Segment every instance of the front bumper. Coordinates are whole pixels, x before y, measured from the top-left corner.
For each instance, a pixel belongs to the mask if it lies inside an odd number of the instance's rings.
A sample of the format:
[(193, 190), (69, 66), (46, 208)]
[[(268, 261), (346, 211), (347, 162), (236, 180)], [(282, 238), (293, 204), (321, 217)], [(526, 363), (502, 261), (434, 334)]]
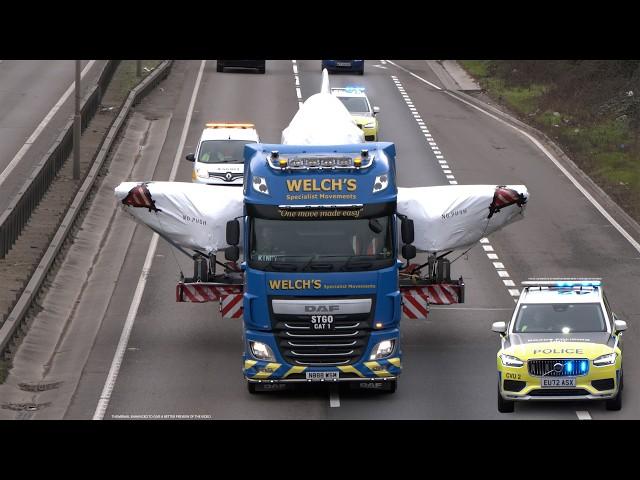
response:
[[(618, 393), (620, 382), (620, 365), (614, 365), (603, 367), (595, 367), (591, 365), (588, 374), (576, 377), (576, 386), (571, 388), (541, 388), (541, 377), (529, 375), (526, 366), (515, 368), (502, 366), (498, 358), (499, 392), (503, 399), (508, 400), (522, 401), (595, 400), (606, 400), (615, 397)], [(595, 387), (593, 382), (604, 381), (613, 379), (613, 388), (602, 390)], [(505, 382), (522, 382), (525, 386), (519, 391), (511, 391), (505, 387)]]
[[(243, 357), (243, 374), (247, 381), (254, 383), (326, 383), (364, 381), (389, 381), (397, 379), (402, 370), (401, 359), (402, 352), (399, 343), (399, 336), (397, 328), (386, 331), (376, 331), (371, 333), (368, 345), (359, 361), (350, 365), (326, 366), (312, 366), (292, 365), (283, 359), (276, 345), (273, 334), (249, 330), (245, 332), (245, 351)], [(256, 359), (249, 353), (248, 340), (257, 341), (268, 344), (274, 353), (277, 361), (271, 362)], [(377, 343), (387, 339), (396, 339), (396, 348), (390, 357), (373, 361), (367, 360), (371, 354), (371, 350)], [(330, 380), (309, 380), (305, 377), (307, 372), (338, 372), (338, 378)]]

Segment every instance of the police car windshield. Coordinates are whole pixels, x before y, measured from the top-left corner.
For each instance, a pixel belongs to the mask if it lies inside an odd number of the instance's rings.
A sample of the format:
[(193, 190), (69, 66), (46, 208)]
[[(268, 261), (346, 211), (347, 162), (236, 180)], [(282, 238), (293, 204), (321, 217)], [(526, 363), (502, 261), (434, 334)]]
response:
[(326, 268), (333, 271), (344, 270), (369, 270), (387, 267), (393, 264), (393, 250), (391, 222), (387, 216), (371, 219), (327, 220), (299, 221), (252, 218), (250, 229), (250, 263), (252, 267), (267, 270), (312, 271)]
[(339, 98), (345, 106), (350, 113), (368, 113), (370, 112), (368, 104), (364, 97), (344, 97), (340, 96)]
[(200, 149), (198, 157), (198, 162), (210, 164), (223, 163), (243, 163), (243, 158), (244, 146), (248, 143), (256, 143), (243, 140), (208, 140), (201, 143)]
[(600, 303), (563, 303), (561, 304), (522, 304), (517, 315), (514, 328), (514, 333), (561, 333), (584, 332), (606, 332), (606, 326)]

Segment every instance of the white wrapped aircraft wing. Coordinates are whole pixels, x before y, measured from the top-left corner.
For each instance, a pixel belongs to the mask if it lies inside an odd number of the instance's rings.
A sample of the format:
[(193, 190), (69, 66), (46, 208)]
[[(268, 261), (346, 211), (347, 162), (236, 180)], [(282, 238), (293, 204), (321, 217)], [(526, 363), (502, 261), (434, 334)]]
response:
[(215, 186), (181, 182), (123, 182), (115, 188), (115, 196), (123, 204), (123, 208), (139, 222), (147, 226), (175, 245), (202, 253), (210, 254), (226, 247), (226, 222), (243, 214), (243, 190), (237, 187)]
[(397, 205), (398, 212), (407, 216), (414, 221), (415, 240), (413, 244), (419, 250), (433, 253), (462, 248), (472, 245), (482, 238), (523, 217), (525, 205), (529, 195), (525, 185), (500, 186), (486, 185), (448, 185), (442, 186), (407, 188), (398, 188)]

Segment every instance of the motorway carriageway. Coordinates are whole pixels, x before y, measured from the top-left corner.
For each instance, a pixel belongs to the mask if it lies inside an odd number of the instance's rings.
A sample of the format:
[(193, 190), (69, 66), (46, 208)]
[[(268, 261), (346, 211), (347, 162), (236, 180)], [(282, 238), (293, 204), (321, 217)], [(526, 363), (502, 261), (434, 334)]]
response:
[[(463, 275), (467, 287), (465, 304), (432, 308), (429, 321), (402, 320), (403, 372), (395, 394), (344, 391), (323, 386), (273, 394), (249, 395), (241, 371), (242, 323), (220, 318), (216, 304), (176, 304), (174, 290), (180, 268), (189, 275), (192, 261), (122, 214), (113, 197), (112, 188), (124, 179), (190, 181), (191, 165), (183, 156), (193, 151), (206, 121), (253, 122), (264, 142), (276, 143), (303, 100), (320, 90), (320, 61), (267, 61), (267, 73), (215, 72), (215, 61), (177, 61), (169, 78), (137, 107), (117, 148), (102, 192), (96, 196), (75, 245), (80, 259), (68, 256), (42, 304), (43, 308), (18, 352), (8, 382), (0, 388), (0, 402), (30, 399), (40, 407), (31, 413), (0, 410), (0, 418), (116, 419), (121, 418), (301, 419), (640, 419), (637, 312), (637, 287), (640, 253), (596, 208), (540, 148), (516, 130), (445, 91), (425, 61), (367, 60), (364, 75), (331, 74), (331, 86), (364, 85), (372, 104), (380, 107), (380, 140), (396, 143), (398, 184), (404, 187), (453, 184), (526, 184), (532, 197), (523, 220), (488, 238), (452, 264), (452, 276)], [(603, 403), (519, 403), (514, 414), (498, 414), (496, 358), (500, 338), (490, 330), (491, 322), (509, 319), (517, 298), (519, 281), (536, 276), (601, 276), (614, 311), (631, 326), (625, 334), (625, 394), (621, 412), (606, 412)], [(16, 386), (22, 381), (41, 382), (57, 386), (41, 393), (27, 395)], [(56, 285), (66, 293), (56, 296)]]

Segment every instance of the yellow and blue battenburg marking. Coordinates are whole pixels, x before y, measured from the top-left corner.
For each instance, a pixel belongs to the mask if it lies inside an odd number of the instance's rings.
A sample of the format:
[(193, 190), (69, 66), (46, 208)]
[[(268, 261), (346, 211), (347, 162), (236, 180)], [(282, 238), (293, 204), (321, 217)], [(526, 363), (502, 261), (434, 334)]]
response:
[[(366, 362), (355, 365), (332, 367), (328, 370), (338, 370), (344, 374), (351, 374), (362, 378), (381, 377), (379, 378), (399, 376), (402, 369), (400, 357), (393, 358)], [(245, 360), (243, 369), (245, 377), (250, 379), (261, 380), (269, 379), (274, 380), (285, 379), (291, 375), (304, 372), (309, 367), (299, 366), (289, 366), (278, 363), (252, 360)]]

